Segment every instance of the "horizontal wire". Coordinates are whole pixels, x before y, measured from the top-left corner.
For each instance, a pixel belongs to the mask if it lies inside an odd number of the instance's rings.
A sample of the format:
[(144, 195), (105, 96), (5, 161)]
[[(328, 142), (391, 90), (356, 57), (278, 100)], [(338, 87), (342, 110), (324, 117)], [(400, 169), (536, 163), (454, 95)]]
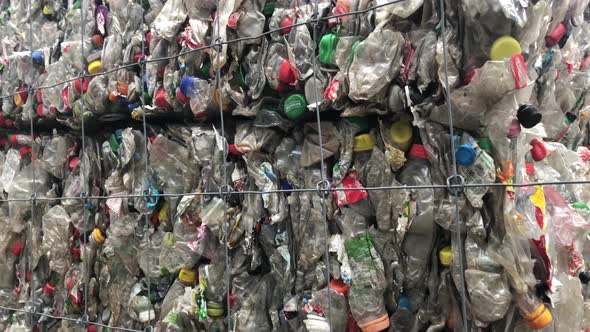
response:
[(160, 197), (164, 198), (171, 197), (196, 196), (209, 196), (230, 195), (235, 194), (239, 195), (256, 194), (260, 195), (267, 194), (282, 193), (286, 194), (291, 193), (301, 193), (322, 191), (335, 192), (362, 191), (410, 190), (439, 189), (454, 189), (471, 188), (494, 187), (513, 187), (517, 188), (528, 187), (554, 185), (577, 185), (590, 184), (590, 180), (581, 180), (577, 181), (559, 181), (537, 182), (515, 184), (503, 183), (463, 184), (465, 185), (456, 184), (444, 185), (440, 184), (424, 185), (410, 185), (388, 186), (349, 188), (331, 188), (327, 189), (307, 188), (280, 189), (264, 191), (256, 191), (252, 190), (244, 191), (214, 192), (196, 192), (174, 193), (162, 193), (146, 195), (134, 194), (104, 196), (106, 195), (86, 196), (40, 197), (30, 198), (16, 198), (0, 199), (0, 202), (19, 202), (42, 201), (69, 200), (100, 200), (124, 198), (152, 198)]
[[(82, 324), (82, 320), (64, 316), (57, 316), (45, 313), (29, 311), (23, 309), (8, 307), (0, 305), (0, 309), (6, 310), (8, 311), (19, 312), (31, 315), (40, 316), (46, 317), (54, 319), (70, 321), (75, 323)], [(103, 324), (95, 322), (87, 322), (87, 325), (93, 325), (115, 330), (127, 331), (134, 332), (143, 332), (143, 330), (139, 330), (122, 327), (116, 327)]]
[[(125, 64), (109, 70), (94, 74), (85, 74), (75, 77), (69, 78), (63, 81), (49, 85), (36, 87), (34, 90), (43, 90), (52, 88), (75, 81), (81, 78), (92, 78), (107, 75), (117, 71), (129, 68), (146, 63), (150, 63), (171, 60), (192, 53), (201, 51), (218, 46), (220, 43), (215, 43), (181, 52), (175, 55), (149, 59), (143, 59), (135, 63)], [(355, 11), (319, 18), (312, 18), (306, 21), (296, 23), (267, 31), (264, 32), (256, 36), (238, 38), (220, 42), (225, 45), (250, 40), (254, 40), (282, 30), (317, 22), (331, 20), (337, 18), (362, 14), (384, 7), (406, 1), (408, 0), (394, 0), (389, 2), (378, 5), (372, 6), (362, 10)], [(3, 99), (13, 97), (23, 92), (21, 90), (14, 93), (0, 96), (0, 100)]]

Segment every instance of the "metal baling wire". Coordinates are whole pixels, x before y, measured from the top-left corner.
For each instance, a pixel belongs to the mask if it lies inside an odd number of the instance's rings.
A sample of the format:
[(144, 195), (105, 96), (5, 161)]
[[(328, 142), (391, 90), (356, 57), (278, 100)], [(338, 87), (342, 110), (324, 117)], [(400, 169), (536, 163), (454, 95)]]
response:
[[(432, 189), (449, 189), (474, 188), (489, 187), (493, 188), (510, 186), (519, 188), (526, 187), (544, 186), (553, 185), (571, 185), (590, 184), (590, 181), (582, 180), (576, 181), (535, 182), (515, 184), (495, 183), (485, 183), (481, 184), (473, 183), (466, 183), (463, 185), (450, 184), (450, 185), (435, 184), (429, 185), (411, 185), (389, 186), (370, 187), (360, 188), (329, 188), (328, 191), (333, 192), (360, 191), (358, 190), (371, 191), (402, 190), (417, 189), (415, 190)], [(236, 195), (257, 194), (290, 193), (298, 192), (300, 193), (307, 192), (317, 192), (317, 187), (315, 188), (304, 188), (282, 189), (263, 191), (236, 191), (231, 193)], [(199, 196), (218, 196), (220, 192), (187, 192), (183, 193), (172, 193), (152, 194), (151, 197), (166, 197)], [(86, 198), (92, 200), (97, 200), (113, 198), (142, 198), (146, 195), (131, 194), (127, 195), (120, 195), (104, 196), (99, 195), (89, 196)], [(35, 201), (79, 200), (83, 200), (85, 198), (64, 196), (62, 197), (38, 197)], [(30, 198), (18, 198), (14, 199), (0, 199), (0, 202), (23, 202), (30, 201)]]
[[(324, 235), (325, 239), (324, 246), (324, 253), (326, 268), (326, 272), (325, 276), (326, 280), (328, 295), (328, 310), (329, 314), (327, 318), (329, 326), (329, 331), (332, 332), (332, 318), (333, 314), (332, 309), (332, 298), (330, 280), (331, 274), (330, 269), (329, 242), (329, 228), (327, 218), (327, 211), (326, 202), (328, 193), (329, 183), (326, 177), (326, 169), (324, 159), (323, 146), (323, 142), (320, 113), (318, 100), (319, 98), (317, 91), (317, 73), (316, 52), (318, 43), (317, 34), (318, 24), (317, 26), (317, 20), (312, 24), (313, 32), (313, 48), (312, 57), (314, 101), (316, 117), (316, 121), (318, 129), (318, 135), (320, 151), (320, 163), (321, 181), (318, 185), (318, 194), (320, 197), (322, 204), (322, 216), (324, 227)], [(318, 9), (319, 1), (315, 0), (314, 2), (313, 16), (316, 20), (319, 15)]]
[[(88, 213), (86, 205), (88, 202), (87, 197), (89, 193), (88, 179), (84, 179), (84, 172), (83, 168), (84, 164), (86, 147), (85, 136), (85, 124), (84, 91), (84, 78), (79, 76), (80, 88), (80, 106), (81, 136), (81, 150), (79, 153), (80, 162), (79, 167), (81, 187), (81, 197), (86, 199), (82, 203), (83, 214), (82, 217), (82, 224), (83, 228), (88, 216)], [(82, 319), (82, 324), (86, 325), (89, 319), (88, 314), (88, 291), (90, 262), (81, 257), (84, 265), (84, 307)], [(80, 19), (81, 28), (80, 26), (81, 56), (80, 62), (81, 61), (83, 69), (86, 64), (85, 57), (85, 49), (84, 45), (85, 39), (86, 10), (85, 6), (86, 2), (84, 0), (80, 0), (80, 10), (81, 14)], [(87, 235), (80, 233), (85, 251), (88, 249), (88, 242)]]
[[(34, 123), (33, 121), (35, 109), (31, 106), (29, 114), (30, 122), (31, 150), (31, 165), (32, 188), (33, 192), (30, 197), (31, 205), (31, 214), (29, 226), (30, 243), (27, 243), (29, 250), (28, 264), (26, 264), (28, 267), (24, 277), (26, 281), (26, 276), (30, 273), (31, 277), (29, 284), (31, 309), (32, 318), (31, 316), (32, 324), (36, 324), (37, 311), (36, 306), (35, 293), (36, 289), (35, 280), (33, 272), (33, 235), (34, 225), (36, 217), (35, 213), (36, 201), (36, 181), (37, 183), (35, 168), (35, 151), (34, 128)], [(27, 9), (29, 29), (28, 34), (29, 49), (31, 60), (31, 74), (35, 67), (35, 64), (33, 58), (33, 44), (32, 21), (32, 0), (28, 0), (28, 9)], [(34, 87), (33, 89), (34, 82), (31, 82), (28, 93), (29, 94), (28, 98), (35, 99)]]
[(221, 75), (220, 54), (223, 50), (223, 45), (221, 37), (220, 14), (220, 5), (221, 0), (218, 0), (215, 18), (217, 29), (217, 37), (214, 41), (217, 62), (216, 75), (217, 88), (219, 97), (218, 101), (221, 130), (223, 155), (222, 159), (223, 183), (220, 189), (221, 198), (224, 200), (223, 227), (223, 243), (225, 248), (226, 287), (227, 325), (227, 331), (232, 331), (231, 310), (231, 303), (230, 299), (231, 289), (231, 273), (230, 254), (227, 242), (228, 242), (227, 204), (225, 195), (230, 193), (227, 177), (226, 161), (227, 155), (227, 151), (225, 137), (225, 127), (223, 109), (223, 99)]
[[(145, 162), (144, 166), (146, 191), (145, 192), (146, 213), (144, 215), (144, 225), (143, 236), (146, 237), (148, 256), (151, 252), (151, 234), (149, 234), (149, 230), (150, 220), (148, 215), (149, 209), (148, 207), (149, 201), (153, 197), (149, 183), (149, 169), (148, 146), (147, 126), (144, 105), (144, 94), (145, 90), (144, 79), (146, 62), (145, 59), (145, 43), (146, 45), (145, 36), (144, 18), (142, 15), (141, 34), (141, 60), (139, 61), (140, 69), (140, 86), (141, 84), (140, 94), (142, 122), (144, 141), (144, 154)], [(146, 261), (146, 274), (148, 293), (148, 300), (151, 304), (150, 294), (151, 294), (150, 260), (149, 257)], [(151, 322), (151, 310), (148, 310), (148, 322), (149, 330), (153, 329)]]
[(449, 192), (454, 196), (455, 210), (455, 228), (457, 248), (459, 255), (459, 281), (460, 285), (456, 285), (461, 297), (461, 308), (463, 331), (469, 331), (467, 315), (464, 273), (464, 256), (461, 230), (462, 222), (459, 212), (459, 195), (463, 192), (464, 180), (458, 176), (454, 137), (453, 118), (452, 107), (450, 97), (450, 88), (448, 78), (448, 67), (446, 35), (446, 21), (444, 0), (439, 0), (439, 4), (441, 16), (440, 22), (441, 26), (441, 35), (443, 50), (443, 55), (444, 71), (445, 75), (444, 80), (449, 126), (450, 142), (452, 158), (452, 168), (453, 174), (447, 182), (451, 183), (450, 179), (456, 180), (461, 179), (461, 187), (453, 189), (449, 187)]
[[(225, 41), (222, 41), (222, 44), (230, 44), (243, 41), (256, 39), (287, 28), (291, 28), (319, 21), (326, 21), (331, 19), (362, 14), (376, 9), (403, 2), (408, 0), (395, 0), (381, 4), (369, 7), (362, 10), (348, 12), (318, 19), (300, 22), (290, 25), (269, 30), (260, 34), (255, 36), (238, 38)], [(184, 55), (215, 47), (214, 43), (182, 52), (175, 55), (149, 59), (144, 61), (148, 63), (171, 60)], [(113, 69), (94, 74), (89, 74), (84, 77), (88, 78), (102, 76), (124, 69), (132, 68), (138, 64), (134, 63), (128, 63)], [(43, 86), (39, 86), (36, 90), (43, 90), (56, 87), (77, 80), (79, 77), (74, 77), (54, 84)], [(14, 93), (0, 96), (0, 100), (6, 98), (14, 97), (20, 93), (18, 91)]]

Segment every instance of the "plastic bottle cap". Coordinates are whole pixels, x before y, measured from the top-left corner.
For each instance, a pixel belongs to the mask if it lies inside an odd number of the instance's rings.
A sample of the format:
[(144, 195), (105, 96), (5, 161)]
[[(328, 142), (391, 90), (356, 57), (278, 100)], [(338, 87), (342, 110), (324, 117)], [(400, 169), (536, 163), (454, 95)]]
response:
[(405, 294), (401, 294), (399, 299), (398, 302), (398, 307), (401, 308), (409, 310), (411, 310), (410, 299)]
[(91, 39), (92, 44), (96, 50), (102, 48), (104, 40), (103, 36), (102, 36), (99, 34), (95, 34)]
[(477, 142), (479, 147), (489, 155), (491, 156), (492, 154), (492, 144), (490, 139), (486, 137), (481, 137)]
[(11, 135), (10, 140), (10, 142), (12, 146), (16, 146), (18, 143), (18, 137), (15, 133), (14, 135)]
[(168, 109), (170, 108), (170, 106), (166, 98), (166, 92), (163, 90), (159, 90), (156, 94), (155, 98), (155, 102), (154, 102), (156, 106)]
[(47, 282), (44, 287), (43, 292), (46, 295), (51, 296), (53, 293), (55, 288), (51, 283)]
[(452, 261), (452, 251), (451, 246), (444, 246), (446, 247), (441, 248), (439, 252), (439, 261), (442, 266), (449, 267)]
[(322, 64), (331, 64), (333, 59), (336, 46), (336, 35), (332, 34), (325, 34), (321, 39), (319, 45), (319, 59)]
[(273, 15), (276, 4), (276, 1), (272, 0), (266, 0), (264, 6), (263, 11), (262, 11), (264, 15), (268, 17)]
[(76, 156), (71, 159), (68, 165), (71, 171), (72, 170), (74, 169), (79, 165), (80, 161), (79, 157)]
[(285, 59), (280, 66), (278, 79), (281, 83), (290, 84), (296, 84), (297, 80), (297, 75), (293, 68), (292, 67), (288, 59)]
[(531, 128), (537, 125), (542, 119), (542, 114), (538, 113), (538, 110), (533, 106), (528, 104), (524, 104), (519, 107), (517, 113), (517, 117), (521, 125), (525, 128)]
[(100, 60), (97, 60), (90, 63), (89, 62), (88, 68), (88, 72), (91, 74), (96, 74), (101, 72), (102, 70), (102, 64)]
[(517, 54), (521, 54), (522, 52), (521, 46), (517, 40), (510, 36), (504, 36), (497, 39), (492, 46), (490, 56), (492, 61), (500, 61), (506, 58), (510, 58)]
[(372, 150), (372, 149), (375, 144), (373, 137), (369, 134), (362, 134), (354, 137), (354, 141), (353, 150), (355, 152), (359, 152)]
[(590, 272), (583, 272), (581, 273), (580, 273), (579, 277), (582, 284), (586, 285), (590, 283)]
[(32, 54), (32, 59), (35, 64), (42, 65), (44, 64), (44, 59), (43, 54), (39, 51), (33, 51)]
[(390, 131), (390, 136), (394, 144), (403, 151), (407, 151), (410, 146), (412, 139), (413, 132), (411, 124), (405, 121), (397, 121), (391, 126)]
[(379, 332), (385, 330), (389, 328), (390, 324), (389, 316), (386, 314), (374, 320), (367, 322), (368, 323), (358, 324), (358, 325), (361, 329), (364, 332)]
[(18, 257), (21, 253), (24, 247), (24, 245), (22, 241), (18, 241), (12, 246), (11, 251), (14, 255)]
[(28, 154), (32, 152), (32, 148), (28, 146), (23, 146), (19, 148), (19, 153), (22, 158), (23, 158), (28, 155)]
[(56, 13), (52, 10), (54, 9), (49, 8), (48, 6), (44, 6), (42, 10), (43, 15), (50, 16), (54, 15)]
[(293, 23), (293, 19), (290, 17), (286, 17), (281, 21), (280, 26), (282, 29), (280, 30), (280, 34), (283, 35), (289, 34), (292, 28)]
[(288, 97), (285, 101), (284, 106), (284, 111), (288, 118), (292, 120), (296, 120), (302, 117), (306, 113), (307, 107), (307, 102), (305, 98), (302, 94), (293, 94)]
[(186, 269), (185, 270), (184, 268), (180, 270), (178, 277), (178, 279), (182, 282), (186, 284), (194, 284), (196, 281), (196, 272), (192, 270)]
[(409, 155), (413, 157), (423, 159), (427, 159), (427, 154), (425, 149), (423, 145), (419, 144), (413, 144), (410, 150)]
[(191, 100), (179, 89), (181, 88), (177, 88), (176, 92), (176, 96), (179, 102), (181, 102), (182, 104), (186, 104)]
[(546, 156), (547, 155), (547, 151), (545, 146), (543, 142), (538, 139), (534, 139), (529, 143), (532, 147), (530, 151), (533, 160), (536, 162), (542, 161)]
[(104, 243), (106, 239), (102, 231), (98, 228), (94, 228), (93, 233), (92, 233), (95, 240), (98, 244), (100, 244)]
[(215, 302), (211, 301), (207, 301), (207, 312), (208, 316), (213, 317), (222, 317), (224, 314), (224, 308), (222, 304)]
[(81, 256), (81, 253), (79, 248), (77, 247), (73, 247), (72, 250), (72, 256), (75, 260), (79, 260)]
[(90, 81), (86, 78), (84, 78), (82, 84), (79, 79), (74, 81), (75, 88), (78, 93), (81, 93), (81, 89), (83, 89), (83, 92), (86, 92), (88, 88), (89, 82)]
[(87, 329), (88, 331), (89, 332), (96, 332), (96, 326), (94, 325), (89, 325)]
[(236, 148), (235, 144), (229, 144), (228, 148), (228, 152), (233, 155), (240, 156), (244, 154)]
[(548, 326), (552, 321), (552, 315), (550, 311), (546, 307), (542, 302), (537, 309), (532, 314), (525, 317), (528, 322), (528, 326), (533, 329), (537, 330), (538, 329), (542, 329)]
[(469, 145), (465, 144), (464, 144), (457, 147), (456, 152), (456, 158), (458, 163), (463, 166), (468, 166), (472, 165), (477, 157), (477, 153), (473, 147)]
[(332, 279), (330, 283), (330, 288), (339, 293), (345, 295), (347, 294), (350, 288), (350, 286), (343, 281), (343, 280), (339, 278), (340, 279)]
[(560, 22), (545, 38), (546, 46), (548, 47), (552, 47), (559, 43), (559, 42), (565, 34), (567, 29), (565, 25), (564, 24)]
[(189, 96), (193, 86), (194, 78), (190, 76), (185, 76), (181, 79), (180, 86), (180, 90), (185, 96)]

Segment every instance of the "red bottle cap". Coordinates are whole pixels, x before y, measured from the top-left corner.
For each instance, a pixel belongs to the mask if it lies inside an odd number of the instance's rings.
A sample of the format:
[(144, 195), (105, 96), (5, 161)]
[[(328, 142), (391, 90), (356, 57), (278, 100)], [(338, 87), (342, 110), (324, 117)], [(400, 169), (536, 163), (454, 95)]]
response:
[(10, 142), (12, 146), (16, 146), (17, 144), (17, 135), (15, 134), (11, 136), (10, 141)]
[(230, 154), (238, 156), (243, 155), (243, 153), (238, 150), (235, 146), (235, 144), (229, 144), (229, 152)]
[(423, 145), (419, 144), (413, 144), (410, 150), (409, 154), (410, 156), (422, 159), (427, 159), (427, 154), (425, 149)]
[(96, 50), (102, 48), (104, 39), (101, 34), (95, 34), (97, 35), (93, 35), (92, 39), (92, 43)]
[(561, 39), (562, 38), (566, 31), (566, 27), (563, 23), (559, 23), (545, 38), (546, 46), (548, 47), (552, 47), (556, 45)]
[(176, 92), (176, 96), (179, 102), (183, 104), (187, 104), (190, 100), (186, 95), (184, 95), (180, 89), (181, 88), (177, 88)]
[(78, 93), (79, 94), (87, 91), (89, 83), (89, 80), (86, 78), (84, 78), (81, 84), (80, 80), (75, 80), (74, 82), (75, 88)]
[(170, 109), (170, 106), (166, 98), (166, 93), (164, 90), (160, 90), (156, 93), (155, 100), (155, 104), (156, 106), (168, 109)]
[(76, 156), (71, 159), (68, 165), (70, 169), (70, 170), (74, 170), (78, 165), (80, 162), (80, 161), (79, 157)]
[(134, 56), (134, 63), (138, 63), (142, 56), (142, 54), (140, 53), (136, 53)]
[(282, 29), (280, 30), (280, 34), (283, 35), (289, 34), (292, 28), (293, 23), (293, 19), (291, 17), (287, 17), (281, 21), (280, 26)]
[(43, 291), (45, 295), (51, 296), (53, 293), (55, 288), (51, 283), (47, 282), (44, 287)]
[(280, 66), (278, 80), (282, 83), (293, 85), (297, 84), (297, 73), (291, 65), (288, 59), (285, 59)]
[(96, 326), (94, 325), (89, 325), (87, 329), (88, 332), (96, 332)]
[(532, 157), (535, 162), (537, 162), (541, 161), (546, 157), (547, 153), (547, 152), (546, 148), (543, 142), (537, 139), (533, 139), (530, 143), (532, 147), (530, 151)]
[(31, 153), (32, 149), (32, 148), (27, 146), (23, 146), (19, 148), (19, 153), (22, 159), (23, 158), (28, 154)]
[(32, 275), (30, 271), (27, 271), (26, 276), (26, 281), (30, 281), (32, 279)]
[(77, 247), (73, 247), (72, 250), (72, 255), (74, 259), (79, 260), (81, 256), (81, 253), (79, 248)]
[(21, 253), (24, 247), (24, 245), (22, 241), (18, 241), (12, 246), (11, 251), (14, 255), (18, 257)]
[(42, 117), (44, 116), (44, 109), (43, 104), (39, 104), (37, 107), (36, 111), (39, 116)]

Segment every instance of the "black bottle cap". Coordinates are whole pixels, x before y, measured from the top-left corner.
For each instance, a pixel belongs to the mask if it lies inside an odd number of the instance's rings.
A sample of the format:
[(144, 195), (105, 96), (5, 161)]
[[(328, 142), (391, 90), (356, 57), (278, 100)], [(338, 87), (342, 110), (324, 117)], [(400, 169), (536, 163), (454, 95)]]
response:
[(579, 277), (582, 284), (586, 284), (590, 283), (590, 272), (583, 272), (581, 273), (580, 273)]
[(531, 128), (538, 124), (542, 119), (542, 114), (538, 113), (538, 110), (533, 106), (529, 104), (524, 104), (519, 107), (517, 114), (517, 118), (521, 125), (525, 128)]

